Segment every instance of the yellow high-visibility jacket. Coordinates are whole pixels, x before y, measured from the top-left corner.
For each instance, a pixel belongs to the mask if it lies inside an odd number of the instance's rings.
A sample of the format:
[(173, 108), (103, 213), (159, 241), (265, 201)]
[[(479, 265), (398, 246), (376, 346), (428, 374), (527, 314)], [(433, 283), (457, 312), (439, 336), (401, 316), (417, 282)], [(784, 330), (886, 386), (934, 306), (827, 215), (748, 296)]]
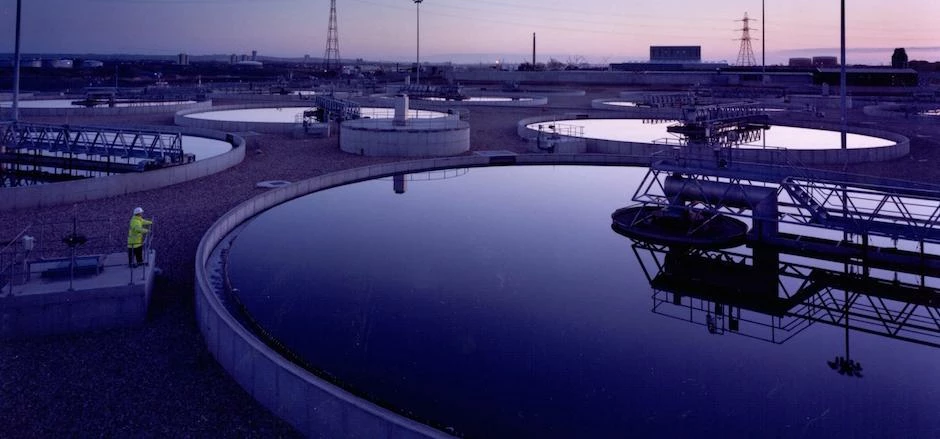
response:
[(130, 221), (128, 236), (128, 248), (137, 248), (143, 246), (143, 234), (150, 232), (145, 226), (151, 225), (152, 221), (145, 219), (138, 215), (133, 215)]

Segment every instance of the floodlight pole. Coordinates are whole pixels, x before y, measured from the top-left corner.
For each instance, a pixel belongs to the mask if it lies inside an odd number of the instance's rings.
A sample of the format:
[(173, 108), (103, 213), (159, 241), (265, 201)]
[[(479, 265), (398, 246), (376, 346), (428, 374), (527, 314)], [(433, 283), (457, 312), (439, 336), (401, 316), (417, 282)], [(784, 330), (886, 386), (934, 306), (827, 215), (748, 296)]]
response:
[(841, 42), (840, 94), (841, 120), (841, 149), (847, 149), (847, 83), (846, 60), (846, 31), (845, 8), (845, 0), (841, 0), (841, 28), (840, 32)]
[(412, 0), (416, 5), (416, 76), (415, 85), (418, 85), (420, 78), (420, 5), (423, 0)]
[(21, 6), (22, 0), (17, 0), (16, 12), (15, 35), (14, 73), (13, 88), (14, 90), (12, 106), (12, 118), (13, 122), (18, 122), (19, 110), (20, 69), (21, 63), (20, 45), (21, 23)]
[(762, 0), (761, 28), (762, 34), (761, 38), (762, 46), (761, 50), (762, 52), (762, 73), (766, 74), (766, 27), (767, 27), (765, 15), (765, 0)]

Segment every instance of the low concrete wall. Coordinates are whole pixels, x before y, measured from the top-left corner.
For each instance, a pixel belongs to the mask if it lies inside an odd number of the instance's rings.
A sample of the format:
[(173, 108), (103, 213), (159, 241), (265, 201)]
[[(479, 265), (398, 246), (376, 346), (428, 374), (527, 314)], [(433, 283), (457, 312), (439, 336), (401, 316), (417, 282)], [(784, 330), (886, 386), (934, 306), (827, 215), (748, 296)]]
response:
[(896, 103), (880, 103), (882, 104), (868, 105), (863, 108), (863, 112), (869, 116), (899, 119), (906, 119), (927, 122), (927, 121), (940, 122), (940, 116), (931, 116), (920, 113), (932, 110), (940, 109), (940, 104), (924, 105), (898, 104)]
[(20, 101), (20, 106), (19, 110), (20, 116), (52, 117), (54, 116), (63, 117), (94, 116), (98, 117), (172, 113), (180, 111), (198, 111), (207, 109), (212, 107), (212, 100), (198, 102), (162, 105), (149, 105), (117, 107), (69, 108), (31, 108), (21, 106), (24, 101)]
[(727, 80), (731, 75), (720, 75), (714, 72), (638, 72), (616, 71), (555, 71), (537, 72), (515, 71), (473, 70), (471, 71), (455, 71), (453, 75), (456, 81), (467, 83), (501, 83), (512, 82), (520, 84), (583, 84), (606, 85), (683, 85), (710, 84)]
[[(133, 279), (133, 284), (122, 273), (109, 275), (109, 281), (99, 282), (97, 278), (75, 280), (75, 290), (69, 291), (67, 281), (57, 281), (54, 286), (47, 283), (42, 289), (47, 291), (20, 293), (24, 286), (15, 286), (13, 294), (0, 294), (0, 339), (14, 339), (135, 326), (143, 324), (146, 318), (153, 288), (153, 263), (144, 267), (142, 272), (130, 272), (124, 263), (121, 267), (107, 266), (103, 270), (127, 271)], [(126, 260), (125, 253), (108, 256), (113, 260)], [(147, 261), (156, 261), (156, 252), (151, 250), (147, 257)], [(7, 293), (5, 287), (0, 293)], [(115, 277), (119, 278), (119, 282), (114, 282)]]
[[(788, 164), (798, 166), (875, 162), (892, 160), (906, 156), (910, 153), (910, 140), (901, 134), (861, 127), (850, 127), (847, 132), (883, 138), (896, 143), (889, 146), (867, 148), (835, 149), (741, 148), (733, 148), (731, 152), (733, 160), (765, 164)], [(650, 157), (654, 154), (661, 154), (681, 145), (673, 144), (658, 144), (597, 139), (586, 138), (586, 153), (629, 155)], [(580, 118), (584, 119), (587, 115), (550, 115), (533, 117), (520, 120), (517, 124), (517, 134), (531, 143), (538, 141), (539, 130), (527, 128), (529, 124)], [(829, 124), (780, 122), (774, 120), (773, 125), (839, 131), (840, 127)]]
[(340, 143), (341, 150), (353, 154), (370, 156), (417, 157), (449, 156), (464, 153), (470, 149), (470, 127), (468, 123), (451, 118), (435, 118), (433, 119), (409, 119), (406, 125), (396, 127), (390, 119), (362, 119), (343, 122), (341, 126)]
[[(239, 136), (232, 136), (233, 149), (225, 153), (187, 164), (138, 173), (130, 173), (48, 184), (7, 188), (0, 189), (0, 210), (11, 210), (51, 206), (105, 198), (158, 188), (199, 178), (220, 172), (241, 163), (245, 156), (245, 140)], [(210, 138), (218, 140), (227, 140), (228, 134), (216, 131), (187, 128), (174, 130), (183, 134)], [(122, 129), (143, 129), (159, 131), (171, 131), (166, 127), (140, 126), (132, 127), (121, 126)]]

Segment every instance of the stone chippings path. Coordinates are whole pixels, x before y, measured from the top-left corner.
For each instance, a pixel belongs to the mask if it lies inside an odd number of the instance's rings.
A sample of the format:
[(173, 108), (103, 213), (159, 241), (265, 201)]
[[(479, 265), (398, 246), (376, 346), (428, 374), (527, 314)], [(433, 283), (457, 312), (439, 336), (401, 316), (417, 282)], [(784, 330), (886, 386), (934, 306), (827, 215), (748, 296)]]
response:
[[(114, 233), (125, 234), (122, 218), (128, 218), (134, 206), (144, 206), (147, 217), (156, 217), (155, 246), (163, 275), (158, 278), (147, 322), (141, 327), (21, 341), (0, 341), (0, 437), (102, 436), (107, 437), (298, 437), (298, 433), (258, 404), (231, 379), (206, 350), (194, 319), (193, 294), (195, 249), (203, 233), (222, 214), (243, 201), (266, 190), (254, 186), (264, 180), (296, 181), (329, 172), (397, 160), (353, 156), (339, 151), (337, 139), (295, 139), (285, 136), (250, 136), (244, 163), (220, 174), (161, 189), (73, 205), (0, 213), (0, 239), (13, 236), (29, 223), (44, 218), (62, 221), (72, 217), (111, 218), (122, 228)], [(621, 88), (590, 90), (587, 96), (550, 98), (549, 108), (475, 107), (469, 110), (472, 149), (525, 151), (525, 143), (516, 136), (515, 123), (525, 117), (574, 111), (593, 114), (617, 114), (589, 108), (592, 99), (617, 95)], [(912, 156), (889, 164), (870, 164), (852, 168), (859, 172), (939, 182), (940, 130), (934, 123), (883, 121), (877, 125), (912, 137)], [(29, 119), (36, 122), (100, 125), (172, 124), (172, 115), (114, 118)], [(795, 114), (786, 118), (812, 120), (808, 115)], [(864, 117), (857, 110), (851, 119)], [(105, 231), (87, 231), (91, 235)]]

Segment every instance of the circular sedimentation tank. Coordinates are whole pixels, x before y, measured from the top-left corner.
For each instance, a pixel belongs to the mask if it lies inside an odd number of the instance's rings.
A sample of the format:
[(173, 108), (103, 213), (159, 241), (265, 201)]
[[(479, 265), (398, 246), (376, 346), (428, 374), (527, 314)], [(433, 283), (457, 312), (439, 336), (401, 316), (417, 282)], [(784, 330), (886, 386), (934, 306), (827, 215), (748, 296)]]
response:
[[(177, 112), (175, 116), (175, 125), (226, 131), (243, 132), (252, 131), (262, 133), (291, 133), (302, 128), (303, 116), (304, 111), (314, 109), (310, 105), (272, 106), (268, 104), (250, 104), (246, 105), (231, 105), (215, 107), (209, 110), (190, 110)], [(394, 115), (394, 108), (386, 107), (360, 107), (362, 118), (377, 119), (391, 119)], [(420, 119), (444, 118), (449, 116), (446, 112), (410, 109), (409, 118)]]
[[(240, 163), (244, 157), (244, 138), (220, 132), (195, 129), (177, 129), (167, 134), (182, 133), (181, 143), (183, 155), (191, 155), (192, 161), (172, 166), (168, 166), (140, 172), (113, 173), (75, 169), (69, 172), (78, 179), (54, 182), (45, 182), (36, 171), (61, 173), (54, 168), (38, 167), (28, 164), (5, 164), (4, 188), (0, 189), (0, 196), (4, 197), (4, 203), (0, 203), (0, 209), (20, 209), (91, 200), (157, 188), (196, 179), (222, 171)], [(141, 165), (142, 158), (115, 157), (112, 162), (119, 164)], [(103, 157), (96, 155), (74, 154), (69, 157), (79, 160), (87, 159), (101, 161)], [(20, 177), (13, 171), (31, 171), (30, 177)], [(132, 128), (122, 127), (118, 129), (128, 133), (134, 133)], [(65, 157), (65, 152), (50, 153), (54, 156)], [(147, 127), (145, 131), (160, 130), (155, 127)]]
[[(699, 290), (675, 290), (672, 267), (684, 267), (699, 260), (731, 273), (732, 291), (760, 286), (750, 278), (732, 276), (748, 265), (641, 245), (611, 231), (611, 212), (625, 205), (647, 172), (644, 168), (560, 166), (474, 168), (454, 180), (411, 179), (405, 186), (381, 177), (408, 169), (405, 164), (391, 164), (323, 176), (271, 192), (225, 215), (202, 241), (197, 260), (197, 315), (210, 350), (248, 391), (307, 435), (352, 436), (375, 432), (412, 437), (692, 437), (734, 433), (741, 436), (786, 436), (792, 433), (826, 436), (864, 428), (866, 435), (889, 436), (903, 430), (915, 435), (940, 427), (933, 415), (940, 402), (940, 384), (921, 378), (934, 367), (935, 348), (852, 332), (852, 351), (865, 365), (865, 387), (852, 378), (837, 377), (826, 363), (844, 352), (848, 332), (839, 324), (809, 324), (770, 305), (764, 314), (700, 298), (721, 295), (710, 278), (699, 280)], [(661, 271), (646, 258), (660, 251), (666, 259)], [(836, 269), (843, 265), (816, 260), (815, 269)], [(751, 305), (778, 300), (750, 296)], [(822, 415), (826, 422), (803, 424)]]
[[(754, 138), (735, 144), (730, 153), (738, 160), (753, 162), (799, 165), (852, 163), (889, 160), (906, 156), (909, 152), (910, 140), (901, 135), (880, 130), (856, 127), (850, 127), (847, 137), (847, 150), (841, 150), (841, 133), (837, 127), (822, 129), (815, 126), (786, 125), (775, 122), (770, 128), (753, 134)], [(667, 131), (668, 127), (680, 124), (674, 120), (578, 117), (544, 116), (524, 119), (517, 124), (518, 134), (535, 146), (548, 141), (559, 142), (578, 140), (569, 144), (577, 146), (577, 151), (560, 151), (635, 155), (649, 157), (683, 145), (682, 137)]]
[[(200, 101), (190, 100), (169, 100), (139, 101), (117, 100), (112, 106), (101, 100), (95, 106), (87, 107), (78, 103), (84, 99), (80, 97), (69, 99), (39, 99), (19, 100), (18, 105), (20, 115), (25, 116), (106, 116), (136, 114), (150, 114), (173, 113), (178, 111), (206, 109), (212, 106), (211, 100)], [(12, 101), (2, 101), (0, 105), (0, 109), (12, 109)]]

